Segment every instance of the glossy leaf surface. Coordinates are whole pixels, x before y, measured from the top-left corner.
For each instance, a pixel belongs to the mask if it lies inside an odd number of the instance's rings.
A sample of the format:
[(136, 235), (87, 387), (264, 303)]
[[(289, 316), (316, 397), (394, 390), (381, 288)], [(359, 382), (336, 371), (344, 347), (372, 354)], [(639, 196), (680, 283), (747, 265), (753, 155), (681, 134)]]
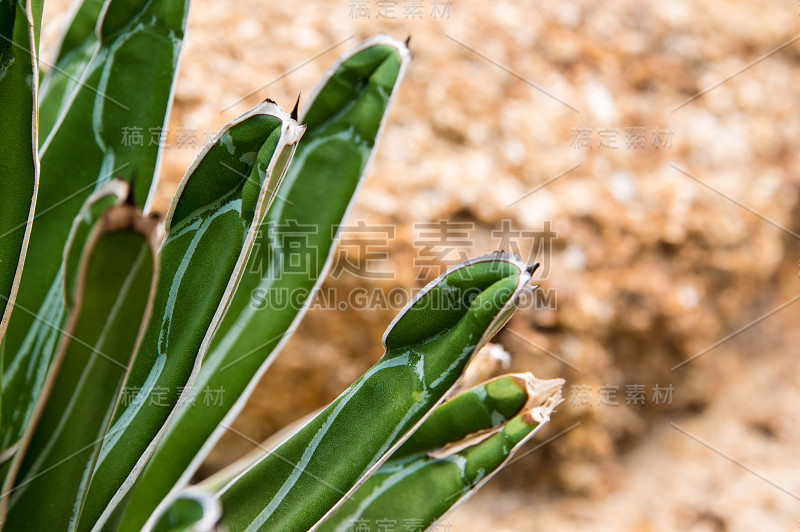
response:
[(0, 340), (1, 343), (12, 311), (25, 258), (37, 194), (39, 169), (37, 144), (38, 122), (36, 105), (38, 90), (38, 43), (43, 1), (2, 0), (0, 4), (0, 109), (0, 144), (3, 152), (0, 161)]
[(542, 381), (528, 374), (499, 378), (474, 388), (439, 407), (399, 449), (320, 527), (319, 531), (340, 532), (355, 529), (380, 530), (381, 523), (391, 523), (423, 530), (437, 522), (458, 503), (470, 495), (504, 465), (519, 448), (549, 420), (549, 415), (560, 400), (561, 379)]
[(199, 491), (186, 491), (173, 501), (157, 518), (152, 532), (216, 532), (215, 527), (221, 515), (221, 510), (218, 500), (210, 493)]
[[(59, 338), (66, 316), (63, 294), (63, 274), (62, 255), (73, 220), (89, 195), (113, 178), (121, 177), (130, 182), (135, 177), (134, 203), (147, 209), (160, 146), (150, 142), (150, 133), (165, 125), (185, 23), (188, 0), (150, 0), (146, 2), (127, 0), (108, 0), (95, 32), (87, 33), (84, 44), (63, 57), (44, 81), (40, 98), (41, 124), (40, 173), (36, 216), (33, 223), (26, 261), (17, 298), (17, 310), (10, 321), (6, 337), (0, 446), (6, 448), (16, 443), (30, 418)], [(70, 86), (52, 93), (48, 86), (63, 75)], [(139, 143), (129, 136), (136, 127), (148, 137)]]
[[(156, 273), (155, 252), (158, 235), (158, 220), (142, 215), (131, 205), (113, 205), (97, 217), (87, 238), (74, 240), (69, 252), (81, 258), (72, 299), (76, 304), (63, 335), (31, 424), (22, 442), (4, 493), (11, 495), (2, 502), (10, 504), (6, 526), (9, 530), (78, 530), (83, 505), (99, 450), (119, 401), (121, 386), (144, 327), (154, 291)], [(10, 480), (15, 480), (12, 490)]]
[(254, 249), (232, 302), (201, 368), (194, 388), (199, 391), (225, 391), (216, 395), (214, 404), (201, 399), (182, 405), (176, 420), (156, 451), (134, 491), (122, 530), (138, 530), (170, 490), (184, 485), (239, 411), (266, 367), (285, 341), (323, 278), (334, 246), (336, 229), (342, 222), (365, 175), (392, 97), (409, 59), (405, 45), (379, 35), (343, 57), (330, 71), (311, 100), (306, 113), (308, 125), (279, 192), (279, 197), (260, 228)]
[[(399, 314), (384, 336), (385, 355), (328, 407), (292, 437), (222, 490), (223, 522), (231, 531), (279, 530), (306, 531), (331, 512), (356, 485), (385, 459), (442, 400), (459, 379), (474, 354), (511, 316), (522, 292), (529, 290), (530, 273), (517, 257), (509, 254), (493, 253), (459, 265), (432, 282)], [(437, 327), (415, 328), (414, 323), (437, 323)]]
[(166, 220), (167, 236), (159, 254), (160, 277), (150, 321), (125, 387), (129, 400), (115, 416), (110, 436), (104, 443), (85, 508), (91, 522), (105, 520), (133, 483), (155, 448), (176, 405), (180, 400), (193, 401), (194, 381), (201, 361), (232, 295), (250, 251), (259, 224), (271, 204), (302, 130), (290, 117), (271, 102), (265, 102), (225, 127), (200, 155), (182, 182)]

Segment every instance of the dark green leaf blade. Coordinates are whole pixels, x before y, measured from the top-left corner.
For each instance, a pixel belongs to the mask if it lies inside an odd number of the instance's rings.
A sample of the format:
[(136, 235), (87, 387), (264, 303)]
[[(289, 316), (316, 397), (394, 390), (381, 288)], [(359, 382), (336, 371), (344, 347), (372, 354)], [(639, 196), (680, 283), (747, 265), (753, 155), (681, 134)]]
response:
[(166, 220), (167, 237), (159, 253), (160, 278), (151, 319), (134, 365), (125, 385), (131, 399), (115, 416), (112, 434), (104, 443), (86, 505), (84, 521), (91, 524), (105, 522), (133, 484), (174, 416), (173, 409), (182, 400), (191, 400), (192, 389), (200, 364), (237, 285), (253, 243), (258, 226), (275, 199), (277, 190), (303, 129), (273, 102), (264, 102), (224, 128), (203, 151), (184, 178)]
[(159, 233), (158, 220), (142, 215), (131, 205), (114, 205), (98, 217), (87, 239), (76, 241), (74, 252), (82, 257), (74, 294), (75, 307), (65, 331), (31, 424), (26, 432), (3, 491), (3, 505), (8, 504), (7, 528), (13, 530), (75, 530), (101, 444), (119, 401), (121, 386), (137, 344), (141, 339), (154, 292), (156, 273), (155, 252)]
[(420, 530), (429, 528), (459, 503), (467, 498), (508, 462), (516, 451), (549, 421), (550, 414), (561, 400), (560, 389), (564, 382), (561, 378), (545, 381), (534, 378), (531, 373), (501, 377), (476, 387), (439, 407), (417, 430), (331, 517), (324, 521), (318, 530), (325, 532), (352, 530), (356, 526), (364, 530), (379, 530), (381, 522), (412, 524)]
[[(515, 255), (494, 253), (458, 265), (429, 284), (397, 317), (384, 336), (385, 355), (327, 408), (287, 441), (222, 490), (223, 523), (231, 531), (279, 530), (286, 531), (306, 531), (335, 509), (352, 490), (384, 460), (442, 400), (459, 379), (476, 351), (490, 339), (511, 316), (522, 293), (530, 290), (530, 271)], [(448, 309), (448, 326), (437, 330), (427, 330), (425, 335), (408, 334), (407, 321), (428, 317), (433, 321), (442, 308)]]
[(216, 525), (221, 516), (221, 508), (217, 499), (209, 492), (190, 490), (186, 490), (166, 507), (163, 513), (158, 516), (152, 531), (157, 532), (213, 532), (217, 530)]
[[(166, 495), (184, 485), (239, 411), (256, 383), (285, 341), (324, 277), (335, 242), (335, 228), (341, 224), (369, 167), (369, 162), (375, 152), (380, 129), (410, 57), (404, 44), (381, 35), (367, 41), (343, 57), (331, 69), (310, 102), (305, 116), (309, 124), (280, 190), (281, 200), (273, 207), (262, 226), (242, 280), (200, 371), (195, 387), (195, 391), (224, 390), (218, 397), (221, 403), (209, 408), (200, 400), (182, 405), (176, 421), (162, 441), (133, 491), (121, 530), (137, 531)], [(282, 295), (291, 294), (300, 303), (280, 306), (254, 304), (253, 294), (262, 294), (265, 301), (280, 299)]]
[(43, 0), (0, 3), (0, 89), (0, 145), (4, 148), (0, 160), (0, 268), (0, 342), (2, 342), (14, 305), (25, 258), (36, 201), (39, 175), (37, 130), (38, 58), (38, 44)]
[(57, 62), (60, 62), (66, 55), (82, 45), (87, 39), (91, 38), (95, 31), (97, 23), (106, 0), (82, 0), (75, 10), (69, 24), (62, 35), (57, 56)]
[[(98, 34), (87, 37), (87, 48), (78, 69), (59, 61), (58, 70), (76, 72), (70, 90), (54, 96), (56, 117), (40, 149), (41, 168), (37, 201), (37, 215), (33, 222), (26, 261), (16, 302), (17, 309), (9, 323), (6, 338), (0, 447), (9, 448), (19, 440), (32, 412), (66, 317), (62, 293), (63, 275), (62, 255), (72, 221), (89, 195), (111, 179), (120, 176), (129, 181), (136, 176), (134, 202), (147, 211), (151, 185), (155, 178), (159, 146), (148, 141), (139, 146), (124, 140), (125, 128), (136, 127), (146, 131), (165, 125), (185, 22), (188, 0), (136, 2), (132, 0), (108, 0)], [(42, 108), (48, 108), (50, 98), (46, 92), (42, 97)]]

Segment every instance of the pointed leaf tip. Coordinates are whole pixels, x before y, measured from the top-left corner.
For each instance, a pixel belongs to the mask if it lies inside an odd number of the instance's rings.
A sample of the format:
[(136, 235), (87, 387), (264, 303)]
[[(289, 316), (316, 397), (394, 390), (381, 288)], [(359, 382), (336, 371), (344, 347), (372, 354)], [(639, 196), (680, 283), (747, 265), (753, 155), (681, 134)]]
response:
[(299, 104), (301, 93), (299, 93), (297, 99), (293, 108), (290, 114), (291, 118), (296, 121), (298, 120), (299, 112)]

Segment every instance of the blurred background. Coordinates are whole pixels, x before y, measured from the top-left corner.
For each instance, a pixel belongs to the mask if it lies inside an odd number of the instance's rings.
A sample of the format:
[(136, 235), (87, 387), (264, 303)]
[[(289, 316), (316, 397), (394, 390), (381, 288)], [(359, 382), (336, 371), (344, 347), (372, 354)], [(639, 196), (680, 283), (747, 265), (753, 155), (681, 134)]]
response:
[[(289, 110), (300, 92), (300, 106), (337, 56), (378, 31), (411, 41), (412, 62), (391, 110), (377, 157), (343, 231), (337, 260), (316, 304), (261, 383), (234, 427), (257, 442), (328, 402), (381, 356), (380, 337), (401, 304), (352, 305), (348, 298), (355, 288), (372, 294), (409, 293), (462, 259), (502, 248), (541, 263), (538, 294), (493, 341), (498, 347), (485, 354), (484, 375), (503, 370), (531, 371), (541, 378), (564, 377), (564, 401), (551, 422), (514, 462), (439, 527), (451, 531), (662, 530), (722, 531), (795, 530), (800, 524), (800, 366), (795, 360), (800, 342), (800, 173), (796, 144), (800, 138), (800, 12), (796, 1), (680, 0), (663, 3), (617, 0), (594, 2), (347, 0), (288, 2), (245, 0), (196, 0), (192, 3), (162, 164), (158, 206), (165, 213), (178, 182), (204, 144), (223, 125), (268, 96)], [(42, 59), (50, 59), (70, 2), (46, 1)], [(252, 443), (229, 432), (201, 470), (206, 475), (252, 449)]]

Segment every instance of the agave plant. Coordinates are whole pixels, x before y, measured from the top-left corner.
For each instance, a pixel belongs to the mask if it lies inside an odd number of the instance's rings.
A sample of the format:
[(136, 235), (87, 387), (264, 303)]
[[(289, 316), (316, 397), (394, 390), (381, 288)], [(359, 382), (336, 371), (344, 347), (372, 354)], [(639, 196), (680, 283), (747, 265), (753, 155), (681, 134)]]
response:
[[(379, 34), (343, 56), (330, 68), (299, 114), (267, 100), (222, 128), (187, 171), (165, 218), (151, 212), (160, 145), (123, 142), (125, 128), (162, 128), (166, 125), (188, 6), (188, 0), (84, 0), (74, 12), (53, 65), (39, 82), (38, 50), (42, 1), (8, 1), (0, 13), (0, 133), (4, 149), (0, 162), (0, 354), (2, 377), (0, 428), (0, 518), (6, 530), (370, 530), (389, 520), (421, 531), (435, 523), (500, 469), (546, 422), (560, 399), (561, 379), (539, 380), (528, 374), (507, 375), (459, 392), (457, 386), (475, 353), (511, 318), (535, 271), (510, 253), (493, 253), (460, 264), (430, 283), (401, 311), (385, 332), (383, 357), (324, 410), (194, 487), (188, 483), (297, 325), (329, 267), (337, 232), (370, 165), (387, 111), (410, 59), (406, 44)], [(196, 397), (204, 389), (222, 391), (212, 407)], [(272, 304), (289, 293), (291, 305)], [(264, 304), (252, 304), (256, 290)], [(298, 224), (316, 229), (297, 233)]]

